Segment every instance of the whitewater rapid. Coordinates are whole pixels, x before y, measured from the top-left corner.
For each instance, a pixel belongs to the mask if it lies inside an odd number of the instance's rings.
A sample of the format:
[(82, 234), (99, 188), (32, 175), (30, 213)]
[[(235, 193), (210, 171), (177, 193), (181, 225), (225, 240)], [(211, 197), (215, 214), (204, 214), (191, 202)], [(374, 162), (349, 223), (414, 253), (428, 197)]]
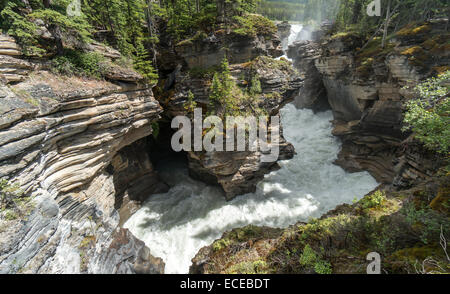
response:
[(288, 57), (286, 53), (290, 45), (297, 41), (303, 40), (303, 35), (302, 37), (301, 33), (303, 29), (303, 24), (291, 24), (290, 33), (290, 34), (287, 39), (283, 40), (282, 43), (282, 47), (283, 51), (285, 54), (275, 59), (279, 60), (282, 58), (286, 59), (292, 62), (292, 60)]
[(295, 146), (297, 154), (293, 159), (280, 162), (281, 169), (266, 175), (265, 179), (258, 184), (256, 192), (238, 197), (228, 203), (219, 189), (188, 178), (186, 167), (177, 162), (168, 162), (160, 172), (163, 179), (172, 187), (168, 193), (151, 196), (149, 200), (124, 225), (150, 248), (152, 255), (162, 258), (166, 264), (165, 273), (187, 273), (192, 259), (200, 248), (210, 244), (221, 236), (225, 231), (251, 224), (256, 225), (284, 228), (299, 221), (307, 221), (311, 218), (320, 216), (342, 203), (351, 203), (355, 199), (359, 199), (377, 186), (377, 181), (366, 172), (354, 173), (350, 174), (333, 164), (341, 147), (339, 140), (332, 135), (332, 111), (315, 114), (310, 110), (300, 110), (291, 105), (287, 105), (281, 111), (285, 138)]

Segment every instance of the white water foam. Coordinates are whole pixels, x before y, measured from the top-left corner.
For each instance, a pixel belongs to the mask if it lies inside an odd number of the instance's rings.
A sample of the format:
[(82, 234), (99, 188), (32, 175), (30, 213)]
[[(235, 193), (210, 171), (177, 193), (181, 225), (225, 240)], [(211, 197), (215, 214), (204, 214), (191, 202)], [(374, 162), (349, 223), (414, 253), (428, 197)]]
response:
[(282, 41), (282, 48), (285, 53), (285, 54), (275, 59), (277, 59), (278, 60), (282, 58), (292, 61), (290, 58), (288, 58), (286, 53), (288, 49), (289, 45), (290, 45), (299, 40), (300, 40), (301, 36), (301, 30), (302, 32), (304, 26), (301, 24), (291, 24), (290, 34), (288, 38)]
[(340, 141), (331, 135), (332, 127), (330, 121), (333, 117), (331, 111), (315, 114), (310, 110), (300, 110), (291, 105), (286, 105), (281, 112), (285, 138), (294, 145), (298, 154), (291, 160), (280, 162), (281, 169), (266, 176), (264, 180), (258, 184), (256, 192), (238, 197), (227, 203), (220, 190), (189, 178), (185, 167), (181, 167), (169, 162), (161, 172), (162, 177), (173, 187), (168, 193), (151, 196), (144, 206), (129, 219), (124, 226), (129, 229), (150, 248), (152, 254), (162, 258), (166, 264), (165, 273), (187, 273), (192, 259), (200, 248), (210, 244), (228, 230), (250, 224), (284, 228), (299, 221), (306, 221), (312, 217), (318, 217), (342, 203), (351, 203), (354, 198), (359, 199), (377, 186), (377, 182), (366, 172), (349, 174), (333, 163), (340, 149)]

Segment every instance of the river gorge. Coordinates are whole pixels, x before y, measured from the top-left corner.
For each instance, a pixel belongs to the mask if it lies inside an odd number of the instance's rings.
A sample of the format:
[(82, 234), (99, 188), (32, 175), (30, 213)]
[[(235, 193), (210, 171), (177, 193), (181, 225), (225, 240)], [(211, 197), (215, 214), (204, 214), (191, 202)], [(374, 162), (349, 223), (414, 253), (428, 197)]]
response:
[[(222, 193), (218, 187), (207, 185), (189, 178), (187, 168), (181, 163), (176, 161), (169, 163), (165, 162), (160, 171), (161, 177), (171, 187), (168, 193), (154, 195), (124, 224), (135, 236), (144, 241), (154, 255), (162, 258), (166, 264), (165, 273), (188, 273), (191, 260), (200, 248), (209, 244), (231, 229), (248, 225), (266, 226), (284, 228), (297, 222), (319, 217), (338, 205), (358, 200), (378, 186), (376, 180), (367, 172), (349, 173), (333, 163), (336, 159), (341, 147), (340, 140), (332, 135), (332, 124), (333, 116), (331, 111), (316, 113), (306, 109), (298, 109), (292, 104), (288, 104), (281, 111), (281, 120), (286, 140), (293, 144), (297, 153), (293, 159), (280, 162), (281, 169), (268, 174), (257, 186), (257, 192), (243, 195), (228, 202), (223, 198)], [(301, 25), (293, 25), (289, 38), (290, 45), (294, 42), (301, 31)]]
[[(137, 31), (125, 42), (126, 29), (116, 31), (89, 10), (91, 30), (79, 33), (71, 15), (64, 15), (65, 1), (15, 1), (0, 5), (8, 14), (33, 29), (25, 43), (9, 22), (0, 22), (3, 32), (0, 36), (0, 274), (31, 273), (157, 274), (276, 273), (366, 273), (368, 252), (380, 252), (383, 270), (388, 273), (414, 273), (416, 261), (439, 260), (437, 271), (448, 267), (446, 249), (439, 243), (448, 233), (449, 186), (446, 154), (430, 149), (404, 120), (409, 101), (417, 99), (416, 85), (428, 86), (439, 78), (437, 105), (448, 98), (448, 66), (450, 58), (448, 20), (436, 18), (412, 24), (399, 23), (390, 36), (369, 38), (378, 25), (374, 23), (363, 32), (349, 31), (328, 5), (330, 21), (324, 21), (325, 15), (308, 22), (274, 22), (254, 12), (242, 1), (212, 1), (195, 13), (182, 2), (160, 4), (141, 0), (136, 12), (124, 16)], [(198, 107), (207, 115), (277, 117), (282, 125), (269, 130), (280, 134), (280, 140), (269, 141), (280, 152), (277, 161), (265, 162), (263, 150), (230, 151), (189, 150), (176, 153), (171, 147), (172, 120), (179, 115), (192, 120)], [(446, 140), (448, 116), (437, 117), (444, 127), (433, 129), (444, 133), (438, 139)], [(168, 4), (190, 16), (181, 22)], [(113, 1), (116, 7), (135, 1)], [(95, 1), (86, 1), (82, 4), (101, 5)], [(53, 24), (56, 15), (64, 21)], [(119, 15), (127, 9), (115, 9)], [(352, 11), (355, 16), (362, 6)]]

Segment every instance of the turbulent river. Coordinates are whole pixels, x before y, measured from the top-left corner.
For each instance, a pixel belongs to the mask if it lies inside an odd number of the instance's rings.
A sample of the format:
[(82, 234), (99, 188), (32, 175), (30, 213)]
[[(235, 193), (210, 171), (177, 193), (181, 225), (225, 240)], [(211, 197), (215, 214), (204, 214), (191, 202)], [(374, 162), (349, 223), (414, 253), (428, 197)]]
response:
[(295, 146), (297, 154), (293, 159), (280, 162), (281, 169), (266, 175), (265, 179), (258, 184), (256, 192), (240, 196), (227, 203), (218, 187), (209, 186), (189, 178), (186, 166), (175, 160), (164, 164), (160, 171), (161, 176), (171, 187), (169, 193), (154, 195), (125, 223), (124, 227), (129, 229), (150, 248), (152, 255), (162, 258), (166, 264), (165, 273), (187, 273), (192, 259), (200, 248), (210, 244), (227, 230), (252, 224), (283, 228), (300, 221), (306, 221), (313, 217), (318, 217), (342, 203), (352, 203), (353, 198), (359, 199), (377, 186), (377, 181), (366, 172), (349, 174), (333, 163), (341, 147), (339, 140), (331, 135), (333, 117), (331, 111), (315, 114), (310, 110), (300, 110), (289, 104), (283, 108), (281, 112), (285, 138)]

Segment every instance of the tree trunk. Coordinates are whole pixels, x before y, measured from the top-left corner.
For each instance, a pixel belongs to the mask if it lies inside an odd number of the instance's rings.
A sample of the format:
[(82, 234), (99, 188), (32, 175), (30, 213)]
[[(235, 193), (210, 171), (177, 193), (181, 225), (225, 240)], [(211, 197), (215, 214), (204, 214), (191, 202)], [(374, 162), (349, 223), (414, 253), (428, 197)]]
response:
[(43, 0), (43, 4), (45, 8), (49, 8), (50, 6), (50, 4), (51, 0)]
[(355, 0), (354, 4), (353, 5), (353, 11), (352, 20), (352, 24), (357, 24), (360, 16), (360, 14), (362, 7), (362, 1), (360, 0)]
[(152, 51), (152, 61), (153, 65), (156, 69), (157, 66), (156, 57), (157, 54), (155, 46), (155, 41), (153, 40), (154, 32), (155, 27), (154, 29), (151, 1), (150, 0), (146, 0), (147, 5), (146, 12), (147, 25), (148, 29), (149, 35), (152, 39), (151, 41)]
[(219, 22), (223, 22), (225, 18), (225, 0), (216, 0), (217, 10), (217, 14)]
[(390, 8), (391, 10), (391, 0), (389, 0), (386, 14), (386, 20), (385, 20), (383, 36), (382, 43), (382, 48), (384, 49), (386, 44), (386, 40), (388, 29), (389, 24), (391, 15)]

